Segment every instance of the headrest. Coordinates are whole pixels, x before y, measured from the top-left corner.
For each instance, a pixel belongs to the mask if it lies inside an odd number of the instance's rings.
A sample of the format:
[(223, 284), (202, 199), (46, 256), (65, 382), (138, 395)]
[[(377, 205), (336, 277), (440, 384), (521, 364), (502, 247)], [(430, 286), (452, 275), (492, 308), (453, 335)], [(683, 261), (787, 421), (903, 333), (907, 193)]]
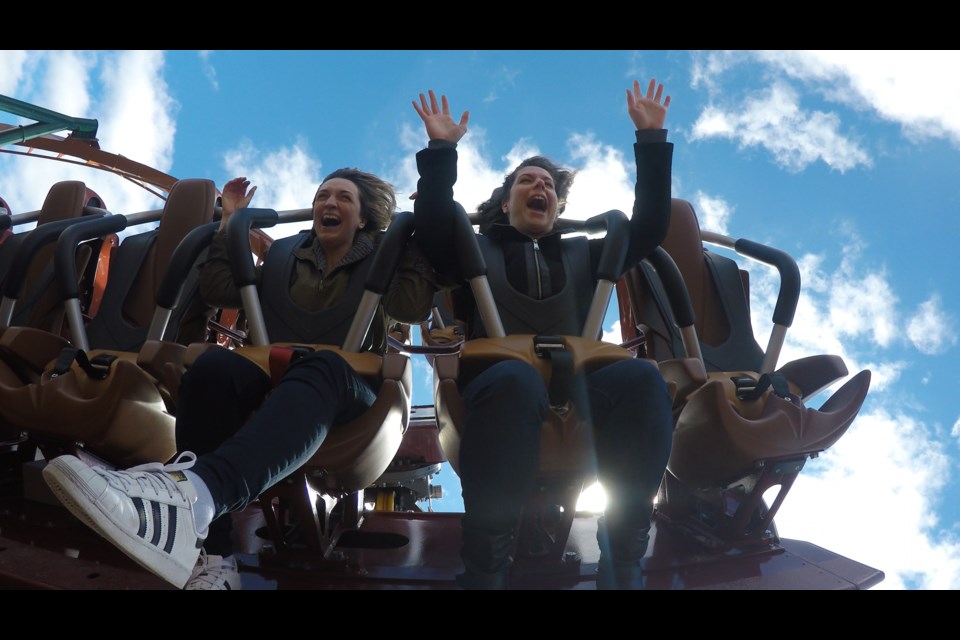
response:
[(217, 197), (217, 190), (213, 181), (205, 179), (182, 179), (175, 183), (169, 194), (163, 210), (156, 243), (155, 260), (165, 267), (176, 248), (184, 237), (195, 228), (212, 221)]
[(87, 187), (82, 181), (61, 181), (51, 187), (42, 206), (38, 220), (38, 225), (59, 220), (67, 219), (81, 216), (87, 201)]
[(689, 293), (695, 316), (697, 329), (701, 331), (703, 326), (705, 297), (713, 292), (704, 258), (699, 225), (695, 212), (690, 202), (675, 197), (672, 201), (670, 226), (667, 235), (661, 244), (678, 266)]

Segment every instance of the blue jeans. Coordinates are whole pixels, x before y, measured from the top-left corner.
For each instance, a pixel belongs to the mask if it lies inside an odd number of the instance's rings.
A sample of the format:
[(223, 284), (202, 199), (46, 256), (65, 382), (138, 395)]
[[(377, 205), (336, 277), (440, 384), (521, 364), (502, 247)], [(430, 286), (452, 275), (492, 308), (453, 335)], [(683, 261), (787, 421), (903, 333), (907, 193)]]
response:
[(230, 553), (230, 519), (219, 516), (243, 509), (262, 492), (295, 471), (315, 454), (332, 426), (355, 419), (373, 404), (377, 395), (367, 382), (338, 354), (328, 351), (310, 353), (289, 365), (276, 387), (272, 388), (270, 378), (258, 365), (227, 349), (213, 349), (203, 354), (183, 376), (180, 387), (176, 429), (177, 451), (192, 451), (199, 456), (192, 470), (207, 484), (217, 509), (205, 547), (210, 554), (226, 555)]
[[(460, 473), (465, 512), (463, 526), (492, 536), (516, 531), (527, 497), (534, 488), (539, 466), (540, 430), (549, 409), (549, 393), (540, 375), (526, 362), (506, 361), (494, 365), (470, 382), (464, 390), (465, 420), (460, 449)], [(646, 360), (622, 360), (587, 375), (575, 395), (589, 407), (577, 406), (582, 416), (588, 416), (595, 448), (596, 471), (607, 496), (606, 520), (626, 529), (640, 530), (649, 527), (653, 503), (670, 455), (673, 427), (671, 403), (666, 386), (657, 369)]]

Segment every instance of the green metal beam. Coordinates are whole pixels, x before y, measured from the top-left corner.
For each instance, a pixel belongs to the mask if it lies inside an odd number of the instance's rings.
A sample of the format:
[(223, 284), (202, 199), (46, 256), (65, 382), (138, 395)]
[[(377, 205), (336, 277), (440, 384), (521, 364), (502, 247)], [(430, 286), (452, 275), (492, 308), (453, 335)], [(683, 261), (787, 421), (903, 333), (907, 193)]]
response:
[(0, 147), (13, 143), (20, 143), (38, 137), (59, 131), (68, 130), (77, 138), (88, 139), (95, 139), (98, 127), (98, 120), (92, 119), (71, 117), (6, 96), (0, 95), (0, 109), (9, 113), (38, 121), (34, 124), (18, 127), (0, 133)]

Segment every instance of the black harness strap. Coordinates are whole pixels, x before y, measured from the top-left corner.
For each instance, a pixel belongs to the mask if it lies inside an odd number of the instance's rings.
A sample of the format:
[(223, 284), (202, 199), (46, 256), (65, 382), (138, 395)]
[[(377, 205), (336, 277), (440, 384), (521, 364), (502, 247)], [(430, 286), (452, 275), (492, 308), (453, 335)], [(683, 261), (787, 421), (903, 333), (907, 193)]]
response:
[(577, 376), (574, 370), (574, 362), (573, 355), (566, 347), (561, 337), (557, 336), (534, 336), (535, 351), (538, 357), (550, 360), (551, 364), (551, 378), (548, 391), (551, 406), (554, 410), (563, 411), (567, 409), (568, 403), (574, 400), (577, 380)]
[(783, 374), (774, 372), (776, 373), (763, 373), (755, 384), (752, 379), (746, 376), (732, 378), (737, 388), (737, 397), (742, 400), (748, 401), (752, 401), (761, 397), (768, 388), (772, 388), (773, 393), (779, 397), (793, 402), (796, 398), (791, 394), (787, 380)]
[(109, 374), (110, 366), (118, 357), (108, 354), (100, 354), (91, 360), (81, 348), (67, 347), (60, 352), (54, 366), (50, 377), (55, 378), (71, 370), (72, 363), (75, 361), (90, 378), (97, 380), (104, 380)]

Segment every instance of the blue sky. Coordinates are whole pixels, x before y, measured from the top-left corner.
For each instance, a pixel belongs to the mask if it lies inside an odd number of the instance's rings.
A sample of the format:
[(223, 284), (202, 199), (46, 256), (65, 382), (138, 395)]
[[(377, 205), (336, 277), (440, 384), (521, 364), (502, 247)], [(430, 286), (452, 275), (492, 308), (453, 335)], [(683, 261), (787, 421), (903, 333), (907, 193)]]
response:
[[(941, 69), (960, 68), (960, 52), (823, 51), (406, 51), (284, 52), (254, 51), (95, 52), (1, 51), (0, 93), (74, 116), (98, 118), (101, 146), (180, 177), (206, 177), (221, 185), (234, 175), (246, 175), (259, 187), (254, 205), (284, 210), (307, 207), (320, 177), (341, 166), (356, 166), (383, 176), (396, 186), (402, 208), (416, 184), (414, 155), (427, 141), (410, 101), (429, 88), (448, 95), (455, 113), (470, 109), (470, 131), (461, 143), (460, 179), (455, 194), (468, 208), (482, 201), (519, 159), (538, 152), (579, 170), (566, 216), (582, 218), (613, 207), (631, 211), (633, 129), (625, 110), (625, 90), (635, 80), (662, 80), (673, 100), (666, 120), (674, 150), (674, 196), (692, 201), (704, 228), (766, 243), (791, 253), (801, 266), (804, 293), (780, 363), (816, 353), (841, 354), (852, 373), (871, 368), (874, 384), (858, 419), (835, 446), (807, 465), (776, 519), (781, 536), (804, 539), (886, 571), (881, 588), (960, 588), (958, 445), (960, 435), (959, 373), (954, 363), (960, 294), (953, 257), (960, 234), (960, 80)], [(16, 213), (38, 209), (50, 183), (78, 175), (59, 164), (0, 158), (0, 193)], [(157, 208), (158, 200), (107, 175), (80, 175), (118, 214)], [(754, 323), (759, 342), (766, 345), (776, 277), (752, 266)], [(445, 491), (456, 493), (455, 478), (444, 477)]]

